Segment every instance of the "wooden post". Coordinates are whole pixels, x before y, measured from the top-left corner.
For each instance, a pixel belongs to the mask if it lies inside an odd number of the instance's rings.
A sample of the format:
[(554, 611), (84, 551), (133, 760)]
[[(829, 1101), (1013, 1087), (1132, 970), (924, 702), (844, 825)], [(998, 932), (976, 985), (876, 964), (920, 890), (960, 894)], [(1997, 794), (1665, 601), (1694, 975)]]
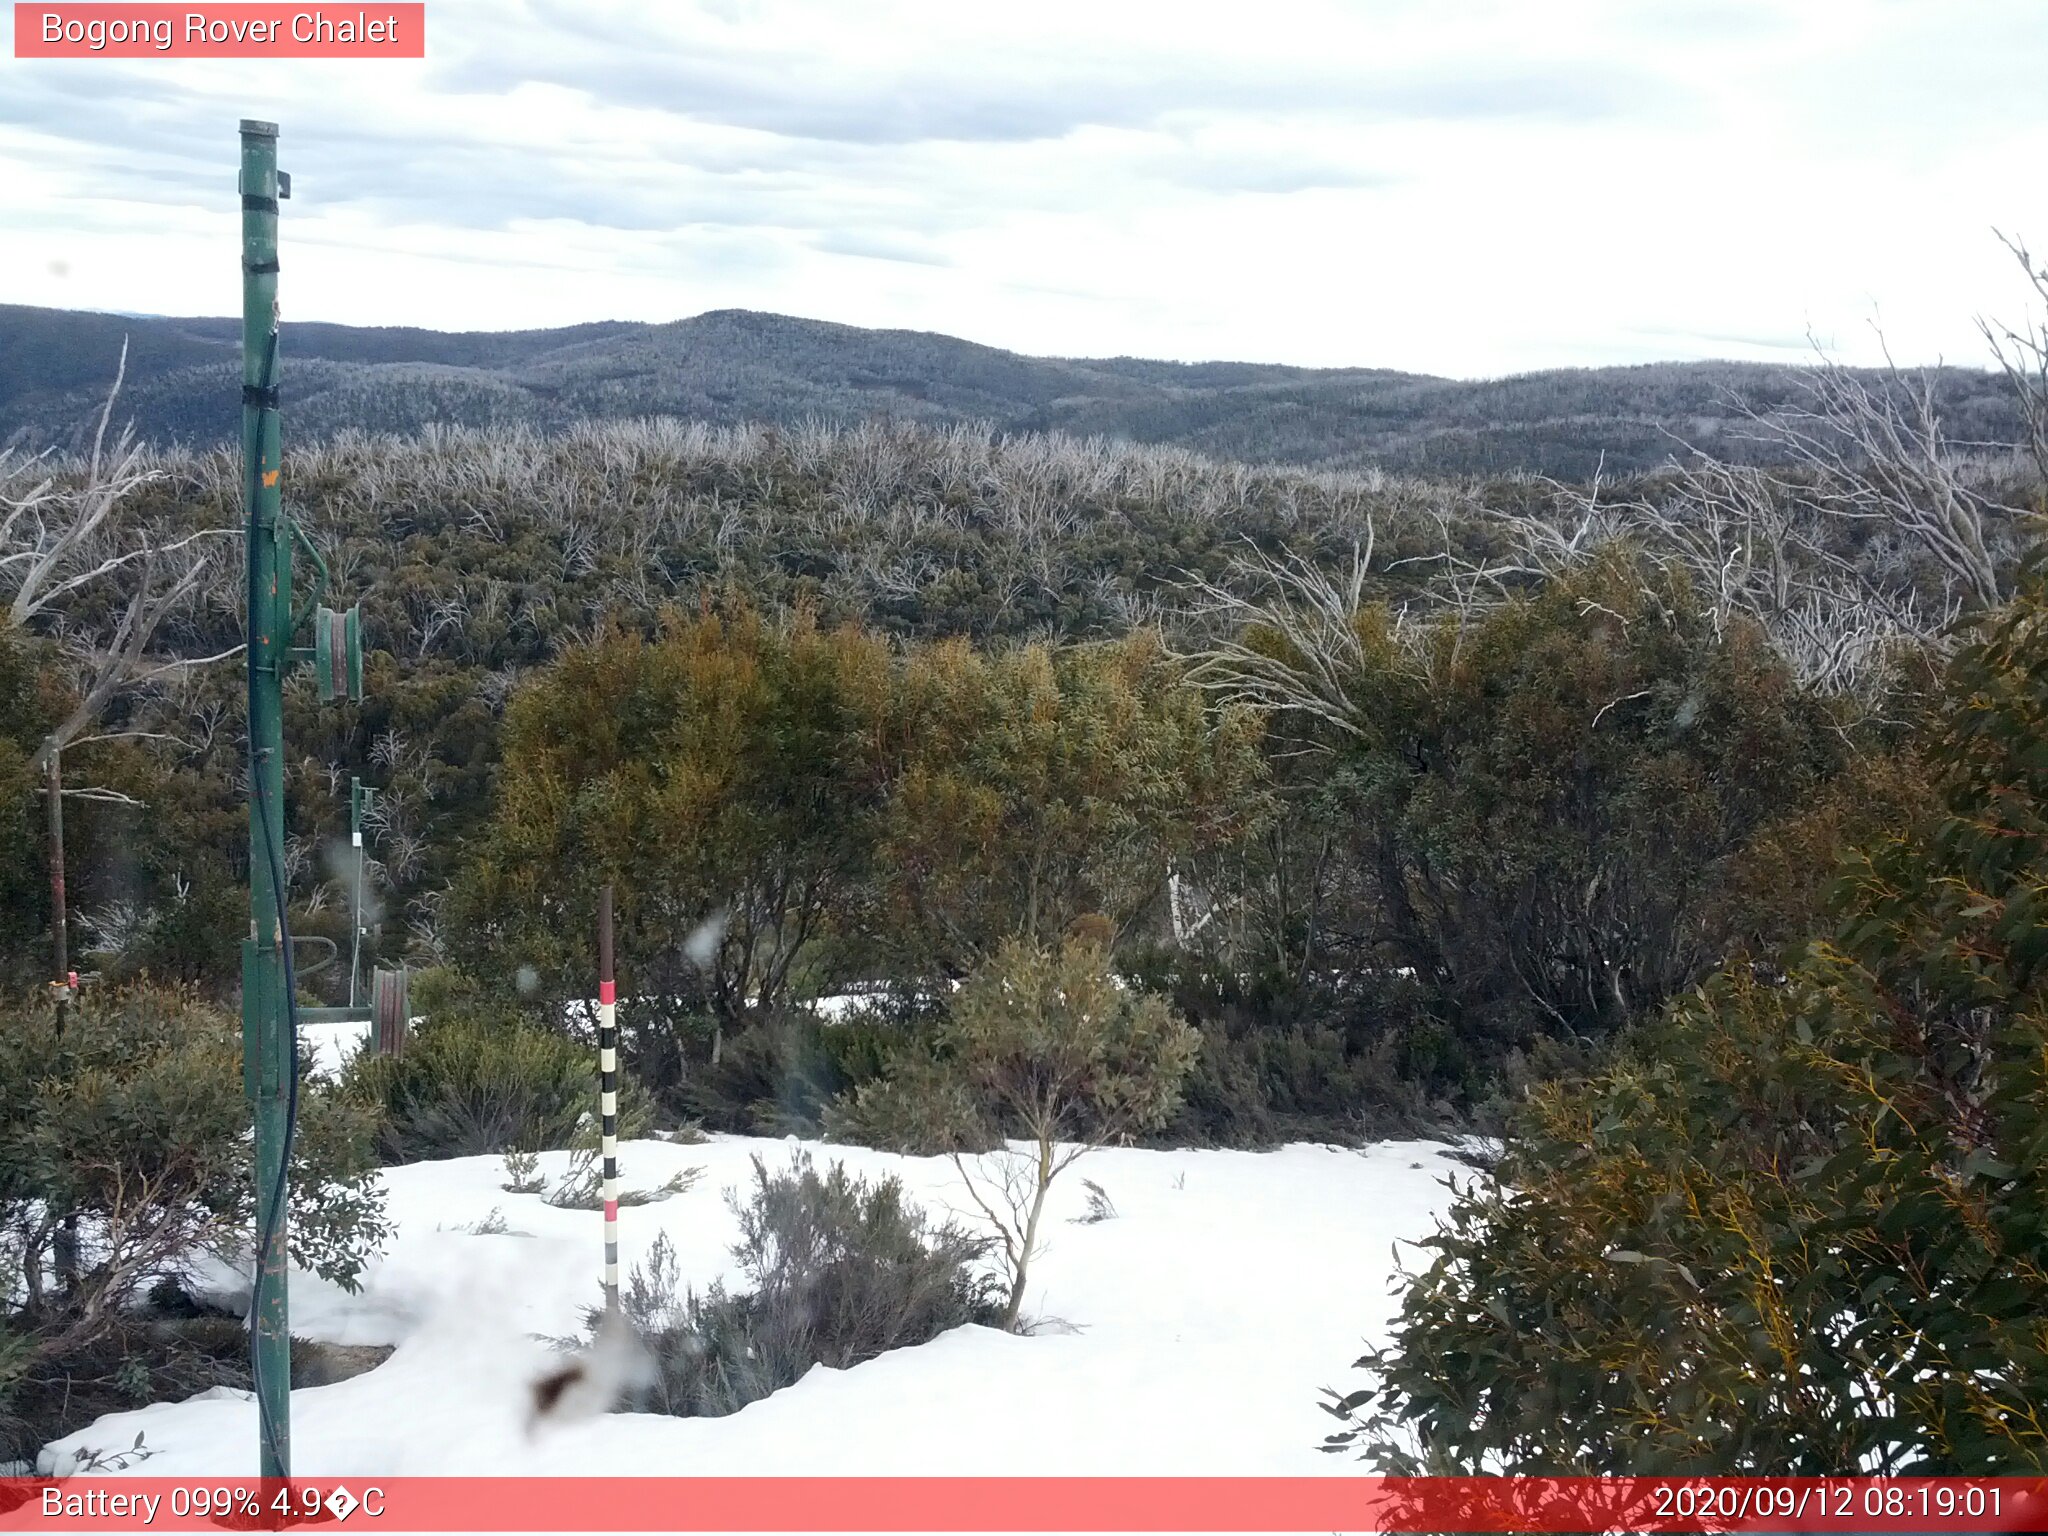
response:
[[(55, 978), (50, 987), (55, 1006), (55, 1030), (61, 1037), (66, 1027), (78, 983), (68, 964), (68, 919), (62, 807), (62, 748), (51, 738), (46, 777), (47, 816)], [(67, 1211), (55, 1234), (53, 1252), (55, 1278), (60, 1290), (69, 1293), (75, 1289), (78, 1276), (78, 1218), (75, 1211)]]
[(65, 1026), (72, 997), (68, 963), (67, 900), (62, 803), (62, 749), (53, 747), (49, 753), (46, 775), (46, 813), (49, 849), (49, 870), (52, 906), (52, 934), (54, 950), (54, 978), (52, 992), (56, 1008), (56, 1026), (60, 1035)]

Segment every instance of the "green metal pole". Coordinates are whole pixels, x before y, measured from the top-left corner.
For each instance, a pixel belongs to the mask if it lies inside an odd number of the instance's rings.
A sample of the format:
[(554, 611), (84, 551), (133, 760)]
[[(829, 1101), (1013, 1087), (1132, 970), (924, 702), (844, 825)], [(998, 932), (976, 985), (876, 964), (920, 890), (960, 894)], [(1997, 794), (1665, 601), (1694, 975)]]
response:
[[(352, 921), (351, 965), (349, 980), (348, 1002), (351, 1007), (356, 1006), (362, 924), (362, 885), (364, 873), (364, 857), (360, 819), (360, 795), (352, 795), (354, 817), (352, 837), (356, 859)], [(352, 788), (360, 789), (359, 781), (354, 781)]]
[(365, 863), (363, 821), (372, 801), (374, 792), (362, 784), (360, 778), (351, 778), (351, 832), (356, 861), (352, 925), (351, 965), (349, 981), (349, 1004), (353, 1009), (357, 1004), (360, 943), (364, 930), (362, 914)]
[(282, 678), (289, 646), (290, 558), (281, 516), (279, 419), (276, 404), (277, 197), (276, 124), (245, 120), (240, 124), (244, 321), (243, 447), (246, 480), (248, 717), (251, 785), (251, 929), (243, 954), (244, 1079), (253, 1109), (258, 1259), (256, 1291), (252, 1298), (252, 1362), (259, 1408), (260, 1475), (285, 1478), (290, 1470), (289, 1425), (290, 1348), (286, 1282), (286, 1186), (284, 1174), (292, 1051), (280, 935), (280, 892), (272, 872), (283, 861)]

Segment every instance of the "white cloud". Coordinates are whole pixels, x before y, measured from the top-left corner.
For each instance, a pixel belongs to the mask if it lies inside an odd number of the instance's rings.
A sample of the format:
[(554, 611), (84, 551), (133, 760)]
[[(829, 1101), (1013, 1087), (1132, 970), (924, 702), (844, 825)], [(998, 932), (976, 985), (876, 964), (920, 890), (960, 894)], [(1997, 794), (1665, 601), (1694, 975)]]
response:
[(229, 313), (236, 307), (235, 120), (275, 118), (297, 193), (285, 225), (285, 308), (296, 318), (460, 328), (539, 327), (605, 318), (665, 320), (730, 305), (945, 332), (1028, 351), (1387, 366), (1465, 375), (1671, 356), (1781, 357), (1809, 328), (1867, 360), (1875, 312), (1902, 359), (1980, 361), (1974, 316), (2015, 306), (2020, 290), (1991, 226), (2048, 234), (2037, 169), (2048, 143), (2030, 92), (2048, 41), (2048, 11), (2029, 0), (1979, 0), (1964, 27), (1940, 0), (1826, 0), (1645, 6), (1630, 0), (1207, 4), (1058, 0), (1007, 9), (922, 0), (732, 0), (653, 7), (616, 0), (430, 0), (425, 62), (0, 61), (0, 301), (169, 313)]

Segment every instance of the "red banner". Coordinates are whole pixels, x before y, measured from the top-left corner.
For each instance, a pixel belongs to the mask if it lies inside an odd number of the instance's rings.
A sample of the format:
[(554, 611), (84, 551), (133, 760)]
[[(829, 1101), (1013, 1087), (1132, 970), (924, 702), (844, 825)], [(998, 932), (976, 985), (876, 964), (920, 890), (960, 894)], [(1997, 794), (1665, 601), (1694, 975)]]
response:
[(335, 1531), (1124, 1532), (1978, 1532), (2048, 1530), (2048, 1478), (1127, 1478), (353, 1478), (274, 1481), (125, 1477), (0, 1481), (0, 1530), (251, 1530), (317, 1526)]
[(14, 4), (14, 52), (16, 58), (424, 58), (425, 50), (424, 3), (377, 3), (359, 6), (297, 6), (266, 3), (138, 4)]

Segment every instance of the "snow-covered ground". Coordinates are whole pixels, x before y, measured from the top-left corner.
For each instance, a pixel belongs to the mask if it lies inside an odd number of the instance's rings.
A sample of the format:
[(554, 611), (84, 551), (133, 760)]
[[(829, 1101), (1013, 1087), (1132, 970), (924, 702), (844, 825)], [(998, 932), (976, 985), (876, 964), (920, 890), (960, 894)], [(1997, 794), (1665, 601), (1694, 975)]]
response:
[[(466, 1158), (386, 1170), (394, 1235), (355, 1296), (295, 1271), (290, 1294), (292, 1332), (329, 1342), (396, 1344), (387, 1362), (353, 1379), (292, 1394), (293, 1469), (303, 1476), (626, 1473), (630, 1474), (1355, 1475), (1357, 1463), (1316, 1449), (1332, 1422), (1316, 1406), (1320, 1387), (1357, 1385), (1348, 1366), (1392, 1314), (1392, 1244), (1424, 1236), (1447, 1201), (1448, 1147), (1411, 1141), (1348, 1150), (1302, 1144), (1267, 1153), (1106, 1149), (1086, 1156), (1054, 1186), (1046, 1252), (1034, 1263), (1025, 1314), (1054, 1322), (1029, 1337), (970, 1327), (841, 1372), (818, 1367), (795, 1386), (721, 1420), (626, 1414), (530, 1430), (527, 1384), (555, 1358), (540, 1339), (578, 1332), (583, 1310), (600, 1299), (601, 1217), (507, 1192), (500, 1158)], [(729, 1272), (736, 1227), (723, 1191), (749, 1186), (754, 1153), (781, 1167), (798, 1146), (869, 1176), (892, 1173), (934, 1214), (969, 1208), (950, 1163), (831, 1145), (718, 1136), (701, 1145), (629, 1142), (621, 1156), (626, 1188), (650, 1187), (686, 1167), (705, 1171), (688, 1193), (621, 1212), (623, 1260), (629, 1271), (662, 1230), (675, 1242), (683, 1282), (700, 1285)], [(245, 1395), (218, 1390), (201, 1398), (110, 1416), (44, 1450), (42, 1470), (65, 1474), (84, 1449), (127, 1449), (140, 1433), (152, 1455), (132, 1469), (154, 1475), (241, 1475), (255, 1472), (256, 1412)], [(1088, 1205), (1083, 1177), (1102, 1185), (1119, 1214), (1101, 1223), (1075, 1224)], [(246, 1299), (246, 1281), (222, 1271), (222, 1294)], [(540, 1171), (558, 1179), (568, 1155), (545, 1154)]]
[[(362, 1022), (318, 1022), (299, 1025), (299, 1049), (314, 1076), (338, 1077), (349, 1057), (362, 1048), (368, 1036), (369, 1026)], [(808, 1001), (806, 1005), (827, 1023), (839, 1021), (868, 999), (858, 994), (831, 994)], [(587, 1034), (595, 1028), (598, 1004), (595, 998), (568, 1002), (563, 1011), (564, 1022)], [(416, 1029), (424, 1020), (416, 1016), (409, 1022)]]

